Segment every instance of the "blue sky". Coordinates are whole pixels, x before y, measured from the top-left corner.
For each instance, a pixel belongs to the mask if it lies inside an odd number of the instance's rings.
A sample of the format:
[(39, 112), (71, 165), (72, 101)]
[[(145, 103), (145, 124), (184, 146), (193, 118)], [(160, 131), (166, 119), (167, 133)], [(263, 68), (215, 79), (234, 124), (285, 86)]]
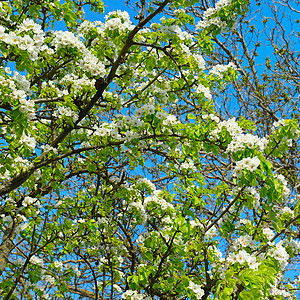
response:
[(92, 12), (88, 10), (88, 6), (85, 6), (86, 18), (87, 19), (91, 21), (102, 21), (104, 20), (104, 16), (108, 14), (110, 12), (116, 10), (127, 11), (129, 14), (131, 18), (132, 22), (134, 22), (134, 17), (136, 14), (134, 11), (127, 6), (125, 5), (125, 1), (123, 0), (114, 0), (106, 1), (104, 0), (105, 11), (103, 15), (100, 15), (94, 12)]

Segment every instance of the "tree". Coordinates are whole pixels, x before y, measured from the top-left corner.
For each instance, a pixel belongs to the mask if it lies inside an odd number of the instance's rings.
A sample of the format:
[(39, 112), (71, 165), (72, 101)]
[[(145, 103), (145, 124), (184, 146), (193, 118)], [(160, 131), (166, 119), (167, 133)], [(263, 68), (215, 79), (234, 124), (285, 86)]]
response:
[[(277, 38), (280, 33), (285, 33), (278, 8), (288, 5), (297, 14), (297, 7), (287, 3), (273, 3), (272, 35), (268, 37), (275, 52), (265, 60), (265, 68), (258, 67), (254, 59), (259, 55), (261, 25), (254, 27), (251, 22), (251, 11), (256, 5), (245, 0), (220, 1), (216, 3), (192, 0), (169, 0), (128, 2), (136, 13), (134, 21), (125, 11), (109, 12), (103, 21), (92, 22), (85, 19), (84, 9), (86, 5), (100, 16), (105, 10), (100, 0), (76, 1), (21, 0), (0, 2), (1, 118), (0, 191), (1, 199), (0, 288), (2, 299), (284, 299), (296, 299), (300, 281), (285, 275), (297, 258), (299, 247), (298, 144), (299, 130), (296, 98), (299, 94), (297, 53), (292, 50), (292, 43), (283, 37), (284, 45)], [(60, 19), (65, 23), (66, 31), (53, 30)], [(227, 102), (230, 98), (239, 109), (233, 111)], [(262, 18), (262, 24), (270, 22)]]

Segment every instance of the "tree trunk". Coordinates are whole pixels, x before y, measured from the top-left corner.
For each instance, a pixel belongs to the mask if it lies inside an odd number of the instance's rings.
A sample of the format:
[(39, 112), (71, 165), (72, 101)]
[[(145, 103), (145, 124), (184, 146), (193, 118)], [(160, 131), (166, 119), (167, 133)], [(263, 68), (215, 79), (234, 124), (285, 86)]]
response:
[(16, 230), (15, 232), (16, 224), (15, 222), (11, 222), (7, 228), (4, 232), (3, 238), (0, 247), (0, 275), (2, 274), (5, 269), (8, 262), (8, 258), (10, 253), (14, 246), (14, 242), (13, 241), (16, 235)]

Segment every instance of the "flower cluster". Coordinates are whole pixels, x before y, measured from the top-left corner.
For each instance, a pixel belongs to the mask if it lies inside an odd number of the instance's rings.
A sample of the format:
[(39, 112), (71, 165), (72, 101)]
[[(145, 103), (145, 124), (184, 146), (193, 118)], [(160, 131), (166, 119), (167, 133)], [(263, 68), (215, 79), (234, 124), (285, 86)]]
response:
[(56, 31), (54, 34), (54, 38), (52, 41), (52, 46), (54, 46), (56, 50), (60, 48), (71, 48), (78, 49), (79, 53), (81, 53), (82, 57), (79, 61), (78, 66), (85, 72), (89, 72), (93, 76), (105, 76), (105, 65), (93, 54), (86, 48), (82, 41), (71, 32), (66, 31)]
[(208, 249), (210, 252), (211, 253), (215, 255), (213, 256), (216, 256), (219, 262), (225, 262), (225, 258), (224, 258), (222, 253), (220, 249), (218, 249), (214, 244), (213, 246), (209, 246)]
[[(19, 101), (19, 109), (22, 113), (27, 114), (28, 120), (32, 120), (35, 115), (34, 105), (34, 101), (25, 99), (27, 96), (25, 90), (29, 93), (28, 87), (28, 82), (25, 77), (20, 75), (19, 73), (15, 72), (14, 80), (7, 79), (2, 76), (0, 76), (1, 91), (2, 101), (10, 103), (12, 105), (14, 105), (14, 101)], [(21, 89), (16, 88), (18, 84)]]
[[(216, 122), (217, 123), (221, 122), (220, 121), (220, 118), (217, 116), (213, 114), (203, 114), (202, 117), (204, 119), (208, 119), (208, 118)], [(223, 122), (222, 123), (223, 125)]]
[(56, 111), (52, 114), (56, 117), (60, 117), (63, 116), (65, 117), (72, 118), (72, 121), (75, 122), (76, 122), (78, 118), (78, 114), (70, 108), (69, 107), (59, 106), (57, 111)]
[(63, 263), (60, 261), (55, 261), (54, 263), (54, 267), (60, 271), (62, 271), (63, 267)]
[[(217, 138), (218, 134), (219, 133), (220, 133), (223, 127), (226, 128), (226, 129), (232, 137), (234, 136), (241, 135), (243, 130), (242, 129), (238, 124), (235, 119), (236, 118), (232, 118), (227, 120), (222, 121), (218, 123), (219, 119), (219, 118), (215, 120), (218, 124), (217, 125), (217, 129), (213, 130), (211, 133), (212, 138)], [(210, 117), (212, 116), (210, 115), (209, 115)]]
[[(5, 170), (2, 175), (2, 173), (0, 173), (0, 180), (6, 180), (10, 178), (11, 174), (9, 170)], [(0, 164), (0, 168), (1, 168), (4, 166)]]
[(105, 69), (105, 65), (94, 55), (88, 51), (85, 51), (84, 54), (83, 58), (79, 61), (79, 66), (83, 71), (88, 72), (93, 76), (98, 76), (102, 77), (104, 76), (106, 72)]
[[(173, 25), (167, 24), (163, 24), (167, 21), (166, 17), (162, 17), (160, 20), (161, 23), (155, 23), (151, 24), (150, 28), (153, 29), (155, 29), (161, 33), (169, 35), (171, 35), (175, 33), (178, 38), (183, 41), (191, 41), (193, 40), (193, 36), (189, 33), (187, 31), (183, 31), (178, 25), (172, 24)], [(187, 49), (187, 52), (188, 56), (191, 56), (191, 53), (188, 48), (184, 44), (180, 44), (183, 49)]]
[(146, 178), (139, 178), (136, 183), (136, 186), (145, 185), (153, 192), (157, 191), (156, 190), (156, 187), (151, 181)]
[(147, 111), (149, 114), (153, 114), (155, 113), (155, 109), (154, 105), (148, 104), (147, 104), (135, 110), (134, 114), (137, 118), (142, 117)]
[(140, 120), (137, 116), (133, 115), (134, 116), (129, 117), (131, 116), (125, 116), (124, 120), (127, 125), (130, 124), (134, 127), (141, 127), (143, 125), (143, 121)]
[(35, 138), (31, 136), (27, 136), (27, 135), (23, 133), (22, 137), (20, 139), (20, 143), (24, 144), (30, 148), (34, 149), (36, 146), (36, 140)]
[(253, 249), (255, 248), (256, 244), (252, 237), (253, 236), (245, 235), (243, 236), (241, 236), (234, 240), (233, 245), (233, 249), (239, 249), (239, 247), (244, 247), (242, 248), (249, 247)]
[(250, 254), (246, 251), (244, 250), (240, 250), (237, 254), (231, 253), (229, 254), (228, 258), (228, 262), (233, 263), (237, 262), (242, 265), (243, 264), (246, 262), (251, 269), (257, 270), (259, 264), (257, 261), (255, 256)]
[(12, 166), (14, 169), (14, 171), (20, 171), (17, 169), (26, 170), (32, 167), (33, 165), (34, 164), (30, 162), (30, 161), (19, 156), (15, 158), (12, 164)]
[(194, 171), (196, 170), (196, 166), (194, 164), (193, 160), (189, 159), (188, 159), (179, 166), (180, 170), (190, 170)]
[(219, 64), (212, 67), (212, 69), (208, 73), (216, 76), (222, 79), (224, 75), (222, 75), (230, 69), (236, 70), (236, 66), (231, 62), (227, 65)]
[(206, 68), (206, 64), (204, 59), (202, 55), (199, 53), (195, 54), (192, 55), (192, 56), (197, 63), (198, 67), (200, 70), (204, 70)]
[(67, 31), (63, 31), (59, 30), (61, 31), (56, 31), (54, 34), (54, 38), (52, 41), (52, 46), (54, 46), (56, 50), (62, 48), (76, 48), (83, 52), (86, 49), (82, 41), (81, 41), (71, 32)]
[(163, 124), (169, 126), (171, 126), (178, 123), (179, 122), (176, 117), (175, 115), (167, 115), (167, 117), (163, 120)]
[(204, 291), (201, 287), (200, 285), (193, 283), (195, 282), (190, 281), (189, 284), (188, 288), (193, 291), (196, 295), (197, 299), (202, 299), (202, 295), (203, 296), (205, 292)]
[(169, 203), (160, 196), (160, 192), (161, 193), (159, 190), (155, 190), (152, 195), (147, 197), (144, 202), (144, 206), (146, 207), (152, 202), (156, 203), (157, 204), (164, 210), (168, 208), (174, 209), (173, 205)]
[[(171, 28), (173, 29), (171, 29), (180, 39), (184, 41), (187, 40), (193, 40), (193, 36), (189, 33), (187, 31), (183, 31), (180, 27), (176, 25), (172, 25)], [(199, 62), (202, 66), (202, 62), (201, 57), (203, 59), (201, 55), (200, 54), (201, 58), (200, 57), (194, 57), (196, 61), (199, 59)], [(198, 67), (201, 69), (203, 68)], [(200, 61), (201, 59), (201, 63)]]
[(25, 207), (27, 207), (33, 204), (37, 206), (39, 209), (40, 207), (40, 201), (35, 198), (34, 198), (27, 196), (26, 196), (22, 202), (22, 206)]
[(217, 15), (220, 10), (225, 7), (230, 5), (231, 4), (231, 0), (220, 0), (216, 3), (215, 8), (209, 8), (204, 12), (202, 21), (198, 22), (197, 27), (199, 29), (203, 28), (208, 27), (213, 24), (217, 26), (222, 28), (226, 28), (227, 27), (226, 22), (221, 21), (221, 20)]
[(269, 240), (273, 239), (274, 235), (274, 234), (273, 230), (267, 227), (262, 229), (264, 230), (262, 231), (264, 235), (265, 235), (268, 240)]
[(80, 276), (81, 272), (78, 268), (77, 265), (74, 265), (70, 263), (65, 263), (67, 264), (64, 264), (65, 269), (72, 270), (76, 275), (78, 277)]
[(13, 46), (17, 46), (21, 50), (27, 51), (29, 54), (29, 58), (34, 61), (38, 59), (38, 55), (41, 48), (41, 46), (44, 42), (44, 33), (41, 28), (41, 25), (34, 23), (34, 21), (29, 19), (24, 19), (22, 23), (18, 26), (16, 32), (12, 31), (5, 33), (5, 27), (0, 26), (0, 40), (7, 44)]
[(270, 291), (270, 295), (273, 296), (281, 296), (285, 298), (283, 299), (294, 299), (292, 298), (291, 297), (291, 293), (285, 290), (278, 288), (274, 286), (273, 286)]
[(139, 293), (138, 292), (138, 291), (129, 290), (125, 292), (122, 295), (122, 299), (140, 300), (149, 300), (152, 298), (149, 296), (147, 296), (143, 294)]
[(130, 211), (133, 207), (137, 208), (140, 213), (142, 219), (144, 223), (146, 222), (148, 217), (144, 206), (142, 203), (143, 202), (138, 201), (137, 202), (133, 202), (129, 204), (128, 208)]
[(46, 281), (44, 282), (51, 284), (49, 285), (53, 285), (55, 282), (55, 278), (53, 276), (49, 275), (44, 275), (43, 277), (43, 281)]
[(77, 34), (78, 33), (80, 37), (87, 35), (92, 30), (97, 27), (95, 25), (93, 22), (86, 20), (84, 20), (80, 25), (77, 30)]
[(274, 122), (273, 125), (273, 130), (277, 127), (281, 126), (285, 126), (287, 124), (285, 119), (281, 119), (279, 120)]
[(288, 263), (289, 257), (288, 253), (287, 253), (285, 248), (282, 246), (283, 242), (284, 241), (280, 241), (280, 242), (276, 244), (276, 246), (268, 250), (268, 255), (276, 259), (279, 263), (282, 270), (286, 267)]
[(68, 85), (70, 85), (75, 95), (79, 94), (84, 88), (88, 88), (92, 89), (94, 87), (95, 83), (95, 79), (90, 79), (84, 74), (80, 77), (73, 74), (66, 74), (59, 82), (59, 84)]
[[(131, 116), (125, 115), (126, 116), (120, 115), (117, 116), (118, 119), (110, 123), (104, 122), (100, 125), (94, 125), (92, 130), (87, 130), (88, 133), (92, 138), (98, 136), (105, 137), (109, 136), (120, 141), (129, 142), (140, 137), (141, 130), (144, 122), (142, 118), (145, 113), (153, 114), (162, 121), (163, 125), (170, 126), (178, 123), (176, 116), (168, 114), (163, 111), (159, 111), (155, 113), (155, 109), (153, 105), (147, 104), (135, 110), (134, 115)], [(139, 144), (142, 148), (146, 146), (144, 142), (140, 140)], [(89, 146), (89, 143), (83, 142), (84, 146)], [(83, 133), (83, 130), (78, 130), (78, 133)], [(125, 150), (130, 152), (130, 149)], [(120, 146), (123, 147), (123, 145)]]
[(37, 265), (41, 267), (45, 266), (44, 265), (43, 259), (40, 258), (34, 255), (30, 258), (30, 263)]
[(125, 11), (118, 10), (108, 13), (105, 17), (106, 21), (105, 22), (102, 26), (102, 30), (114, 30), (118, 29), (120, 31), (131, 30), (135, 27), (134, 26), (130, 20), (129, 14)]
[(290, 240), (286, 239), (282, 242), (284, 243), (285, 247), (292, 249), (293, 253), (298, 254), (299, 254), (300, 250), (300, 241), (297, 241), (292, 238)]
[(268, 144), (268, 139), (264, 138), (266, 137), (260, 138), (251, 134), (238, 134), (240, 135), (233, 136), (231, 143), (227, 146), (227, 152), (235, 152), (246, 149), (246, 147), (252, 149), (257, 147), (260, 151), (264, 151)]
[(19, 109), (22, 113), (27, 114), (28, 121), (33, 120), (35, 116), (35, 110), (34, 105), (35, 107), (34, 101), (30, 100), (26, 100), (26, 99), (22, 97), (21, 99), (21, 96), (19, 101), (20, 103)]
[(258, 167), (260, 165), (260, 161), (258, 157), (257, 158), (256, 156), (252, 158), (248, 157), (236, 162), (236, 166), (233, 172), (233, 175), (237, 177), (239, 177), (242, 175), (242, 171), (245, 170), (249, 170), (250, 172), (254, 172)]
[(204, 97), (208, 99), (211, 99), (212, 97), (211, 93), (209, 88), (204, 86), (205, 85), (199, 84), (196, 89), (195, 92), (199, 94), (203, 94)]
[(25, 91), (26, 93), (30, 95), (31, 94), (30, 87), (30, 83), (26, 78), (25, 76), (19, 74), (18, 72), (14, 71), (14, 75), (13, 78), (15, 82), (17, 87), (21, 90)]
[(55, 148), (50, 145), (46, 144), (47, 145), (41, 145), (41, 148), (45, 154), (46, 153), (51, 151), (56, 154), (58, 153), (58, 152), (57, 148)]

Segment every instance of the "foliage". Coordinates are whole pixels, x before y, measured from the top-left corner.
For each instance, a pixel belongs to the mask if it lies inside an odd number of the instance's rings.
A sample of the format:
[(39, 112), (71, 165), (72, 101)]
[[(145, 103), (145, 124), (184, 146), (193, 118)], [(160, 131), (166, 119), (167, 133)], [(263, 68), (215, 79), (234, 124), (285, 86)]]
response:
[[(1, 57), (0, 116), (1, 120), (0, 187), (1, 205), (0, 288), (2, 299), (284, 299), (296, 299), (300, 279), (292, 281), (285, 275), (297, 257), (300, 244), (298, 230), (300, 224), (296, 152), (300, 133), (296, 114), (272, 112), (271, 105), (284, 101), (279, 97), (271, 103), (267, 101), (266, 90), (281, 93), (286, 100), (286, 92), (275, 84), (292, 77), (282, 65), (265, 64), (270, 73), (257, 73), (239, 26), (250, 24), (248, 9), (252, 7), (246, 0), (222, 0), (210, 7), (206, 1), (184, 0), (140, 1), (131, 6), (137, 11), (135, 21), (124, 11), (109, 12), (103, 20), (104, 4), (99, 1), (19, 1), (0, 1), (0, 45)], [(99, 14), (99, 21), (91, 22), (85, 18), (84, 6)], [(230, 114), (226, 101), (231, 96), (241, 110)], [(56, 30), (57, 21), (65, 23), (66, 31)], [(240, 40), (243, 47), (234, 54), (233, 48)], [(273, 46), (279, 55), (288, 50)], [(239, 58), (240, 52), (246, 57), (246, 63)]]

